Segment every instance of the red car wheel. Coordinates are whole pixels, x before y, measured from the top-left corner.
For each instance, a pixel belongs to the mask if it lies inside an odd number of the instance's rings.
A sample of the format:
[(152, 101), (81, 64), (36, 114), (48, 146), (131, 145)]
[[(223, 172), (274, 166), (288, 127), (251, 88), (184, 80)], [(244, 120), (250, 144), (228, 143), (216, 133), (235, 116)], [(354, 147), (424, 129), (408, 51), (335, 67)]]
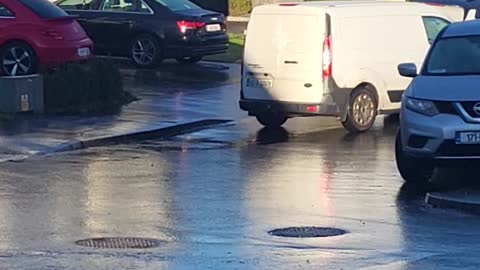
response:
[(1, 67), (1, 71), (3, 75), (12, 76), (18, 76), (31, 74), (36, 71), (36, 57), (31, 47), (24, 43), (20, 42), (13, 42), (6, 45), (1, 49), (0, 58)]

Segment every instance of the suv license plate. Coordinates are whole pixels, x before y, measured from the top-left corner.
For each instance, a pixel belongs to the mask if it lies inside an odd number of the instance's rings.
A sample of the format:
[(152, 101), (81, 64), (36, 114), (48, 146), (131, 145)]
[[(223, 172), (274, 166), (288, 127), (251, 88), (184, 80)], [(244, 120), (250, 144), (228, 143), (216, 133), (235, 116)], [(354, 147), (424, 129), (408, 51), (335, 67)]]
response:
[(473, 132), (458, 132), (457, 131), (455, 140), (456, 144), (480, 144), (480, 131), (475, 131)]
[(220, 24), (208, 24), (210, 25), (206, 25), (206, 30), (209, 32), (213, 32), (220, 31), (221, 29), (221, 28)]
[(90, 50), (87, 46), (86, 48), (79, 48), (77, 51), (78, 56), (83, 57), (89, 56), (90, 54)]

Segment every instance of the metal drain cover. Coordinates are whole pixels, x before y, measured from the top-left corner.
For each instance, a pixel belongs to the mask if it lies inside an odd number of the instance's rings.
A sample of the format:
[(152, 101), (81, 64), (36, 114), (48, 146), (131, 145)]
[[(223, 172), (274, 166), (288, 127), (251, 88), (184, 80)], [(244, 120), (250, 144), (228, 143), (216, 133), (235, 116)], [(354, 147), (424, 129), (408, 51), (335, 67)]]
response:
[(129, 238), (115, 237), (113, 238), (95, 238), (76, 241), (75, 244), (82, 246), (94, 248), (117, 249), (141, 249), (158, 247), (163, 241), (153, 239), (141, 238)]
[(285, 237), (305, 238), (320, 237), (325, 237), (338, 236), (347, 233), (347, 231), (340, 229), (336, 228), (324, 227), (290, 227), (286, 228), (277, 229), (267, 232), (271, 235)]

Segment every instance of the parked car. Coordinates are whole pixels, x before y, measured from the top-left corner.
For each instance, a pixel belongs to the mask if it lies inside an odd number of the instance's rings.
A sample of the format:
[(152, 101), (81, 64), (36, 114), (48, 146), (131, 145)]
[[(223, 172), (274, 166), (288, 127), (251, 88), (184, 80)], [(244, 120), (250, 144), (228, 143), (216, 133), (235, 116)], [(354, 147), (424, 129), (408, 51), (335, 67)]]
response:
[(93, 43), (88, 37), (80, 25), (70, 16), (62, 10), (47, 0), (0, 0), (0, 62), (1, 66), (0, 71), (1, 75), (15, 76), (31, 74), (37, 72), (39, 68), (45, 67), (50, 68), (67, 62), (84, 60), (90, 58), (93, 47)]
[(441, 32), (430, 50), (422, 68), (417, 76), (417, 65), (410, 63), (398, 65), (398, 71), (402, 76), (414, 78), (403, 96), (400, 117), (400, 128), (396, 138), (396, 161), (401, 176), (408, 182), (426, 182), (431, 177), (434, 167), (440, 163), (444, 165), (454, 165), (454, 161), (480, 160), (480, 96), (477, 88), (480, 83), (480, 21), (474, 20), (466, 22), (450, 24)]
[(324, 115), (340, 117), (345, 128), (352, 132), (362, 132), (368, 130), (373, 124), (378, 113), (385, 114), (397, 113), (400, 107), (401, 95), (411, 81), (398, 75), (397, 66), (399, 62), (410, 61), (421, 64), (431, 43), (440, 31), (453, 20), (438, 9), (426, 4), (400, 2), (354, 1), (336, 2), (320, 2), (286, 3), (265, 5), (254, 8), (247, 29), (242, 68), (242, 75), (240, 107), (266, 126), (280, 126), (291, 117)]
[(152, 68), (163, 59), (174, 58), (180, 62), (191, 63), (200, 61), (204, 56), (225, 53), (228, 47), (228, 38), (226, 31), (225, 19), (222, 14), (202, 9), (188, 0), (60, 0), (55, 3), (70, 14), (78, 16), (78, 20), (91, 38), (95, 43), (96, 53), (130, 57), (137, 66), (145, 68)]

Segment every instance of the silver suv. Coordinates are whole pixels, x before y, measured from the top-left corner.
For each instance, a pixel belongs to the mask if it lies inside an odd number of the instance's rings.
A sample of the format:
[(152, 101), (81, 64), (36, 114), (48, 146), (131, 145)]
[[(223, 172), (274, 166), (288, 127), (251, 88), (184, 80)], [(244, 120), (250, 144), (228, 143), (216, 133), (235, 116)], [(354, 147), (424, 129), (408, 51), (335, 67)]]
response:
[(398, 69), (400, 75), (414, 78), (403, 95), (400, 116), (400, 127), (396, 140), (396, 159), (399, 172), (406, 182), (427, 182), (430, 178), (435, 167), (441, 162), (449, 165), (456, 161), (480, 160), (480, 20), (449, 24), (438, 35), (431, 47), (423, 64), (421, 71), (417, 75), (417, 67), (411, 63), (399, 64)]

